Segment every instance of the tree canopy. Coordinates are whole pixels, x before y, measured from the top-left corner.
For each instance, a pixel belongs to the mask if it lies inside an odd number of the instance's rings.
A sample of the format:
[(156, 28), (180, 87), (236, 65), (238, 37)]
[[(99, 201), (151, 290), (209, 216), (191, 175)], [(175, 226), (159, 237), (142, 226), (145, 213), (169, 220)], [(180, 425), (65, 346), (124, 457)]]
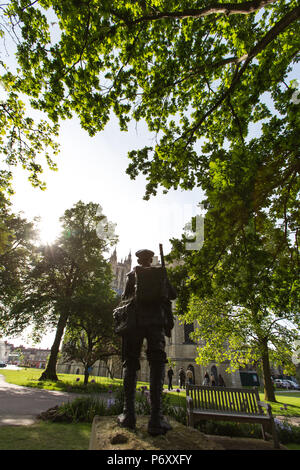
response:
[(228, 3), (205, 0), (187, 0), (179, 4), (173, 0), (122, 1), (37, 0), (29, 3), (25, 0), (12, 0), (1, 8), (7, 27), (16, 37), (18, 74), (2, 73), (2, 83), (9, 83), (13, 93), (28, 94), (32, 108), (45, 112), (54, 124), (75, 114), (90, 135), (103, 130), (113, 111), (118, 118), (121, 130), (126, 130), (129, 120), (145, 120), (153, 137), (153, 145), (130, 151), (127, 171), (132, 179), (143, 173), (147, 177), (146, 198), (156, 193), (158, 187), (190, 189), (200, 186), (205, 192), (209, 203), (222, 205), (233, 229), (239, 226), (241, 212), (246, 223), (258, 209), (268, 208), (294, 226), (297, 209), (296, 196), (299, 186), (299, 103), (291, 98), (296, 90), (291, 74), (299, 59), (299, 22), (300, 8), (295, 0), (257, 0)]
[[(12, 186), (13, 168), (19, 165), (29, 174), (28, 178), (32, 185), (44, 190), (46, 186), (45, 182), (41, 177), (44, 167), (43, 161), (46, 161), (47, 166), (53, 170), (57, 169), (53, 156), (58, 154), (58, 144), (56, 140), (58, 135), (58, 124), (52, 124), (46, 119), (33, 118), (25, 104), (21, 94), (14, 89), (16, 77), (7, 68), (4, 63), (0, 59), (0, 87), (1, 95), (5, 93), (5, 99), (0, 99), (0, 155), (1, 161), (0, 174), (0, 192), (9, 197), (13, 194)], [(0, 23), (0, 39), (1, 37), (1, 25)], [(5, 72), (1, 74), (3, 68)]]
[(218, 262), (213, 272), (207, 277), (201, 269), (206, 263), (189, 264), (189, 294), (185, 314), (180, 317), (186, 322), (196, 322), (196, 330), (193, 337), (200, 340), (199, 356), (196, 360), (206, 365), (213, 360), (217, 362), (229, 361), (231, 369), (247, 366), (247, 364), (261, 363), (264, 380), (266, 400), (275, 400), (271, 379), (270, 364), (279, 364), (287, 370), (292, 371), (292, 356), (296, 346), (295, 342), (299, 337), (300, 320), (299, 313), (299, 275), (298, 265), (291, 260), (297, 256), (297, 248), (291, 242), (289, 247), (284, 243), (285, 239), (284, 231), (278, 227), (265, 215), (261, 215), (238, 236)]
[[(105, 258), (105, 252), (116, 240), (116, 236), (110, 233), (107, 237), (99, 237), (97, 233), (97, 227), (103, 220), (106, 225), (106, 219), (103, 214), (99, 215), (99, 205), (94, 203), (84, 203), (80, 200), (71, 208), (65, 211), (61, 218), (62, 226), (62, 233), (53, 245), (36, 247), (32, 251), (29, 265), (22, 280), (22, 288), (16, 297), (12, 299), (3, 321), (3, 326), (7, 335), (19, 334), (29, 325), (33, 325), (35, 337), (39, 338), (49, 327), (55, 328), (56, 332), (46, 370), (42, 378), (48, 378), (57, 379), (56, 372), (56, 361), (61, 340), (66, 326), (72, 315), (78, 314), (78, 306), (79, 298), (83, 304), (83, 291), (86, 287), (86, 304), (89, 305), (89, 290), (87, 284), (93, 286), (96, 281), (108, 289), (112, 278), (110, 263)], [(90, 314), (85, 310), (86, 315)]]

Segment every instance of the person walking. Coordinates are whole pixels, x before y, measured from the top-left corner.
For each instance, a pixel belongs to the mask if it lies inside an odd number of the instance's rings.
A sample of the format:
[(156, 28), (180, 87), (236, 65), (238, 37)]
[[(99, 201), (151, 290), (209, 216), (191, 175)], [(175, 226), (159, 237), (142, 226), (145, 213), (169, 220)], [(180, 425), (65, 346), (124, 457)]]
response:
[(215, 377), (212, 373), (211, 375), (211, 386), (215, 386), (216, 384)]
[(192, 371), (188, 368), (186, 372), (186, 379), (188, 384), (192, 384), (193, 382), (193, 375)]
[(171, 365), (168, 371), (168, 390), (172, 390), (173, 389), (172, 386), (172, 381), (174, 373), (172, 368)]
[(207, 370), (204, 376), (203, 385), (208, 386), (209, 386), (210, 380), (209, 375)]
[(180, 388), (185, 388), (185, 379), (186, 377), (185, 372), (182, 366), (179, 371), (179, 384)]

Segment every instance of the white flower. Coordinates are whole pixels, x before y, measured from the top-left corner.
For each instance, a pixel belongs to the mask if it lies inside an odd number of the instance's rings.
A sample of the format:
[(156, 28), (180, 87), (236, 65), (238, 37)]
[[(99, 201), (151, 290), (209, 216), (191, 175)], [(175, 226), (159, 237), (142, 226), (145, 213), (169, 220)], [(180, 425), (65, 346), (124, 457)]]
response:
[(282, 421), (276, 418), (274, 418), (275, 425), (279, 428), (283, 430), (292, 431), (292, 429), (289, 424), (285, 421)]

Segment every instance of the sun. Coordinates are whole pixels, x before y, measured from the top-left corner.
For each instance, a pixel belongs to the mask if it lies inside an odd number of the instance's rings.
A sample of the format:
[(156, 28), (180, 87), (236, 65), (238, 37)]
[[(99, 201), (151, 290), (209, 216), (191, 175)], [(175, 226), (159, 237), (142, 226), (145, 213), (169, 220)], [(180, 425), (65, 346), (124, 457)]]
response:
[(58, 220), (47, 218), (43, 218), (40, 220), (39, 227), (39, 236), (40, 242), (44, 245), (50, 245), (54, 243), (60, 234), (61, 232), (61, 225)]

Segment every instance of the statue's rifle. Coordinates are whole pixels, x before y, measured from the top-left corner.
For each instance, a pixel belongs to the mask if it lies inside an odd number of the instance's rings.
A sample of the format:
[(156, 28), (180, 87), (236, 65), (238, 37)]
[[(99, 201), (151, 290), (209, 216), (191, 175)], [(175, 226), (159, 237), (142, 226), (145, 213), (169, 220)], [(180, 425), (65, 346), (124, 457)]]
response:
[(159, 244), (159, 248), (161, 260), (161, 266), (162, 266), (165, 278), (165, 283), (167, 286), (168, 282), (167, 271), (166, 271), (164, 255), (163, 250), (163, 245), (161, 244)]
[(163, 249), (163, 245), (161, 244), (159, 244), (160, 255), (161, 259), (161, 264), (165, 271), (165, 263)]
[[(166, 318), (165, 317), (166, 325), (165, 329), (166, 333), (166, 336), (171, 337), (171, 331), (174, 325), (174, 322), (172, 310), (172, 305), (170, 300), (167, 294), (164, 303), (164, 307)], [(167, 291), (167, 287), (168, 283), (167, 274), (166, 270), (164, 257), (163, 248), (162, 244), (159, 244), (160, 255), (161, 259), (161, 265), (163, 269), (165, 277), (165, 285)]]

